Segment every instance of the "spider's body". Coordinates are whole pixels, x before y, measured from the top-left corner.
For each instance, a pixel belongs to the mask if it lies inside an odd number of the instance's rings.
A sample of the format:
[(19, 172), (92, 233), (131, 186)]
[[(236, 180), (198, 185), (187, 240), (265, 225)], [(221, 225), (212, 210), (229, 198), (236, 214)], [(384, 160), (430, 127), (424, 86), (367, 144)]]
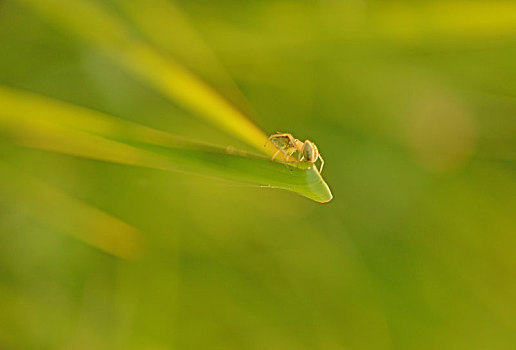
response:
[(306, 140), (303, 142), (293, 137), (293, 135), (289, 133), (284, 133), (278, 132), (269, 137), (267, 142), (271, 141), (271, 143), (279, 150), (272, 156), (273, 161), (280, 152), (284, 154), (285, 161), (288, 161), (297, 152), (296, 162), (308, 162), (314, 164), (319, 158), (321, 162), (319, 173), (321, 173), (324, 165), (324, 161), (320, 154), (316, 145), (311, 140)]

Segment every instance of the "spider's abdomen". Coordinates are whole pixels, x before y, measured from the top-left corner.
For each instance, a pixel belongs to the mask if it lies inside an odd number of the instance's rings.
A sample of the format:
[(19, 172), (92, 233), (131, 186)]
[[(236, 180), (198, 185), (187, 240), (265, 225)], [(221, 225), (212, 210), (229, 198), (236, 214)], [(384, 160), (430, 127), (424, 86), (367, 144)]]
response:
[(304, 144), (303, 151), (303, 155), (306, 161), (310, 162), (314, 162), (317, 160), (318, 156), (318, 151), (315, 145), (311, 142), (307, 140)]

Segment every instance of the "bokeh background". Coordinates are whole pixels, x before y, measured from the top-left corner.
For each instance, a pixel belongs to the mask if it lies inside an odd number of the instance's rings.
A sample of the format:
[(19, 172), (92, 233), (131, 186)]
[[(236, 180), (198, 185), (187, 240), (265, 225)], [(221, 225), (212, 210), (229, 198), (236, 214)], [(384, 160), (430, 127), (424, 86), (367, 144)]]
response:
[[(364, 1), (358, 0), (156, 1), (91, 0), (127, 22), (135, 36), (144, 38), (147, 30), (158, 33), (153, 44), (207, 81), (253, 119), (267, 133), (284, 130), (316, 142), (326, 161), (324, 175), (334, 194), (333, 202), (322, 205), (292, 193), (186, 174), (141, 169), (27, 149), (0, 142), (0, 349), (512, 349), (516, 341), (516, 3), (512, 1)], [(167, 100), (130, 75), (102, 53), (15, 0), (1, 0), (0, 5), (0, 83), (94, 109), (195, 140), (246, 150), (246, 146)], [(122, 259), (88, 244), (91, 225), (111, 232), (115, 245), (133, 244), (142, 251), (136, 259)], [(117, 237), (117, 229), (132, 234)], [(136, 23), (134, 13), (147, 20)]]

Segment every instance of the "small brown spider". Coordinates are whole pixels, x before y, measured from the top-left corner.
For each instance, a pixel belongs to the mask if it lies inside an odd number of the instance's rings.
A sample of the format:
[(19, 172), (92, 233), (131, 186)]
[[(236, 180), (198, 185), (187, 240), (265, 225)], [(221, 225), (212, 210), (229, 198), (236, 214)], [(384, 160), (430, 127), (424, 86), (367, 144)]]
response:
[(273, 161), (280, 152), (284, 154), (284, 158), (286, 161), (297, 152), (297, 162), (305, 162), (312, 163), (315, 167), (315, 162), (320, 158), (321, 164), (319, 171), (321, 173), (324, 165), (324, 161), (318, 150), (317, 146), (311, 140), (306, 140), (303, 142), (293, 137), (293, 135), (289, 133), (284, 133), (278, 132), (269, 137), (266, 144), (270, 141), (279, 150), (273, 155), (272, 159)]

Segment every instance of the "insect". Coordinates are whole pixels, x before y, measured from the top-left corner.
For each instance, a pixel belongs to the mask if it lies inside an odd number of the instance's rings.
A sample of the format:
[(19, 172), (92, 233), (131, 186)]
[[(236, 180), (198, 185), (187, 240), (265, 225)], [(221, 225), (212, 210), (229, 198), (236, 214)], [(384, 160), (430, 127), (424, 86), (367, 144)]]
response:
[(320, 158), (321, 164), (319, 171), (321, 173), (324, 165), (324, 161), (318, 150), (317, 146), (311, 140), (306, 140), (303, 142), (293, 137), (293, 134), (278, 132), (269, 137), (266, 144), (270, 141), (278, 150), (273, 156), (272, 159), (273, 161), (280, 152), (284, 154), (284, 159), (287, 160), (297, 152), (296, 162), (309, 162), (315, 165), (316, 161)]

